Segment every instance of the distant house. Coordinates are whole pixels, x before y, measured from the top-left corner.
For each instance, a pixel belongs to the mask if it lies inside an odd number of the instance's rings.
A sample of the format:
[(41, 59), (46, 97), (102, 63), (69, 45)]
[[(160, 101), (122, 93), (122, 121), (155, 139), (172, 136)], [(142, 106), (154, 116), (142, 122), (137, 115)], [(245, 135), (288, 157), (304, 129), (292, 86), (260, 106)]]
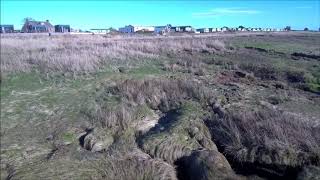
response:
[(133, 25), (129, 25), (121, 28), (119, 28), (119, 32), (126, 33), (142, 32), (154, 32), (155, 28), (152, 26), (141, 26)]
[(247, 29), (243, 27), (244, 28), (241, 27), (235, 28), (236, 30), (237, 31), (247, 31)]
[(66, 33), (67, 32), (71, 32), (71, 30), (70, 25), (55, 25), (54, 28), (55, 28), (55, 32)]
[(21, 32), (26, 33), (40, 33), (49, 32), (53, 32), (55, 31), (55, 27), (48, 21), (50, 20), (45, 20), (47, 21), (26, 21), (24, 25), (21, 30)]
[(0, 33), (13, 33), (14, 31), (14, 26), (12, 25), (0, 25)]
[(233, 32), (237, 31), (237, 28), (229, 28), (229, 31)]
[(172, 27), (171, 29), (176, 32), (192, 32), (193, 30), (192, 26), (175, 26), (177, 27)]
[(159, 34), (165, 34), (171, 32), (171, 30), (172, 26), (169, 24), (165, 26), (155, 26), (154, 29), (154, 33)]
[(119, 28), (119, 32), (124, 33), (134, 33), (134, 26), (130, 25), (127, 26)]
[(70, 31), (73, 32), (81, 32), (81, 29), (76, 29), (70, 28)]
[(110, 29), (90, 29), (90, 31), (94, 34), (105, 34), (110, 33)]
[(174, 32), (180, 32), (177, 30), (180, 30), (176, 27), (171, 27), (171, 30), (169, 31)]
[(259, 28), (252, 28), (249, 30), (255, 32), (260, 31)]
[(209, 32), (216, 32), (216, 28), (208, 28), (209, 30)]
[(192, 26), (179, 26), (180, 31), (185, 32), (191, 32), (192, 30)]
[(209, 28), (201, 28), (196, 30), (199, 31), (201, 33), (209, 33)]

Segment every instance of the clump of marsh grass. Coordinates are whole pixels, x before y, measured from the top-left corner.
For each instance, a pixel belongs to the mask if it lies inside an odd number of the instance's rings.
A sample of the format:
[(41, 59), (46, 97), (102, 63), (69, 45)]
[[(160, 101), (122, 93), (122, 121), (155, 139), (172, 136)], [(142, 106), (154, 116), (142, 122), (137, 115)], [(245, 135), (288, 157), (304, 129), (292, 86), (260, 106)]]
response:
[[(214, 94), (212, 91), (198, 83), (189, 81), (183, 79), (147, 78), (145, 79), (131, 79), (120, 81), (113, 85), (102, 88), (91, 109), (87, 111), (86, 115), (91, 122), (92, 126), (99, 127), (101, 126), (109, 129), (114, 138), (114, 144), (108, 149), (114, 152), (115, 144), (124, 149), (116, 151), (130, 152), (128, 144), (130, 144), (134, 147), (136, 142), (140, 143), (140, 146), (153, 157), (161, 158), (173, 164), (175, 160), (187, 154), (192, 150), (202, 147), (210, 149), (217, 149), (210, 138), (210, 133), (200, 118), (203, 114), (202, 110), (214, 102)], [(136, 114), (143, 105), (147, 109), (159, 111), (166, 115), (157, 120), (158, 124), (140, 137), (140, 135), (135, 134), (135, 125), (142, 119), (137, 118)], [(105, 102), (111, 96), (115, 96), (120, 99), (118, 104), (109, 104)], [(179, 117), (176, 120), (171, 114), (174, 109), (178, 110)], [(174, 134), (170, 139), (163, 139), (163, 137), (172, 133)], [(158, 134), (159, 127), (167, 130)], [(197, 105), (188, 105), (188, 102), (196, 102)], [(171, 124), (168, 128), (165, 124)], [(121, 145), (127, 144), (125, 147)]]
[(162, 112), (167, 112), (172, 109), (178, 108), (184, 100), (191, 100), (199, 102), (204, 107), (211, 105), (214, 101), (214, 93), (209, 89), (196, 82), (189, 81), (181, 79), (176, 80), (172, 79), (158, 78), (147, 78), (145, 79), (130, 79), (118, 82), (114, 85), (102, 88), (97, 95), (96, 100), (86, 105), (83, 112), (90, 122), (92, 126), (97, 126), (106, 127), (119, 130), (125, 130), (135, 124), (137, 120), (134, 115), (136, 114), (139, 107), (144, 106), (152, 110), (159, 110)]
[(129, 180), (133, 179), (142, 180), (154, 179), (159, 180), (177, 180), (176, 173), (174, 167), (170, 165), (159, 159), (153, 159), (144, 154), (144, 156), (138, 155), (128, 155), (121, 158), (116, 158), (111, 156), (107, 156), (104, 160), (100, 160), (92, 163), (94, 168), (96, 166), (98, 173), (102, 176), (100, 177), (104, 178), (119, 180)]
[(320, 154), (320, 140), (319, 127), (307, 119), (302, 119), (296, 116), (276, 110), (267, 109), (250, 112), (235, 112), (237, 111), (229, 112), (224, 118), (207, 121), (215, 140), (223, 150), (225, 154), (238, 162), (243, 163), (247, 162), (251, 163), (266, 164), (273, 164), (297, 167), (307, 164), (319, 164)]
[(184, 99), (193, 99), (203, 104), (204, 105), (213, 103), (214, 99), (214, 94), (207, 88), (196, 82), (181, 79), (179, 80), (173, 80), (160, 78), (156, 79), (152, 79), (136, 80), (132, 79), (130, 80), (126, 80), (110, 90), (116, 93), (121, 94), (128, 102), (133, 103), (131, 102), (141, 105), (146, 104), (153, 109), (159, 109), (164, 112), (169, 110), (176, 106), (174, 105)]

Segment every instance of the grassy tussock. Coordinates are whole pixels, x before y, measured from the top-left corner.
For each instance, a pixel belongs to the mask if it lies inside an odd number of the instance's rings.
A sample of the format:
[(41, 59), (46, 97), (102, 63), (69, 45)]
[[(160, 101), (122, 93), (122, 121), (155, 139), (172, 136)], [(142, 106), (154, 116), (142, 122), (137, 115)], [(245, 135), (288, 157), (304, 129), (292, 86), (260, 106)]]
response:
[(126, 65), (142, 63), (147, 59), (159, 58), (168, 54), (175, 54), (185, 50), (200, 51), (204, 50), (211, 51), (220, 51), (225, 49), (223, 42), (209, 37), (203, 38), (181, 38), (177, 39), (169, 38), (152, 38), (148, 39), (134, 38), (107, 38), (103, 36), (56, 36), (52, 37), (44, 36), (1, 36), (1, 62), (2, 72), (6, 73), (15, 72), (28, 72), (34, 69), (44, 73), (57, 72), (92, 72), (99, 69), (104, 65)]
[(153, 157), (161, 158), (172, 164), (178, 159), (184, 156), (188, 156), (194, 150), (202, 148), (213, 150), (217, 150), (216, 146), (211, 140), (211, 136), (208, 129), (204, 124), (200, 117), (204, 116), (200, 106), (195, 103), (189, 102), (184, 102), (180, 108), (176, 110), (172, 111), (168, 113), (159, 121), (159, 125), (152, 129), (147, 133), (139, 139), (139, 143), (142, 149)]
[[(135, 114), (139, 113), (139, 107), (147, 105), (148, 108), (165, 112), (175, 108), (178, 108), (184, 100), (192, 99), (199, 102), (204, 106), (214, 103), (214, 93), (207, 88), (197, 84), (198, 83), (185, 80), (172, 80), (159, 78), (155, 79), (151, 79), (137, 80), (131, 79), (119, 82), (115, 85), (104, 88), (99, 94), (95, 101), (90, 104), (86, 105), (82, 113), (86, 115), (87, 118), (93, 126), (99, 126), (111, 128), (116, 131), (120, 130), (124, 130), (132, 126), (135, 121), (140, 119), (135, 118)], [(105, 104), (105, 100), (109, 98), (115, 98), (120, 100), (110, 104)]]
[(159, 109), (164, 112), (176, 107), (182, 100), (187, 99), (192, 99), (197, 101), (204, 105), (211, 104), (214, 100), (214, 96), (212, 92), (208, 89), (204, 87), (196, 82), (185, 80), (177, 80), (161, 79), (156, 79), (134, 80), (127, 80), (115, 87), (112, 91), (119, 94), (123, 97), (129, 102), (133, 102), (140, 105), (146, 104), (153, 109)]
[[(103, 101), (97, 101), (87, 115), (93, 126), (100, 127), (106, 127), (111, 130), (115, 140), (114, 144), (108, 149), (113, 152), (122, 151), (125, 153), (130, 152), (129, 147), (121, 146), (131, 144), (134, 148), (135, 136), (134, 131), (135, 125), (140, 119), (135, 117), (141, 116), (148, 113), (148, 108), (155, 110), (159, 110), (166, 114), (158, 120), (159, 124), (141, 137), (138, 137), (138, 142), (140, 147), (153, 157), (164, 159), (173, 164), (175, 160), (189, 153), (193, 150), (199, 148), (216, 149), (215, 145), (211, 140), (211, 135), (201, 119), (203, 115), (202, 107), (206, 107), (214, 102), (214, 93), (205, 87), (190, 81), (182, 80), (163, 79), (159, 78), (155, 79), (151, 79), (138, 80), (132, 79), (119, 82), (113, 86), (103, 89), (100, 95), (97, 99), (105, 99), (111, 96), (115, 96), (121, 99), (119, 104), (115, 105), (104, 104)], [(201, 104), (193, 104), (191, 101), (199, 102)], [(122, 147), (122, 150), (115, 148), (115, 147)], [(178, 110), (173, 112), (173, 109)]]
[(26, 163), (9, 173), (8, 179), (97, 179), (120, 180), (147, 180), (151, 179), (162, 180), (177, 180), (175, 168), (159, 159), (152, 159), (146, 154), (137, 153), (135, 154), (127, 155), (119, 157), (109, 156), (111, 155), (102, 156), (98, 159), (91, 157), (93, 159), (82, 161), (57, 160), (55, 159), (48, 161), (39, 160), (35, 162), (30, 162)]
[(107, 157), (103, 160), (99, 160), (98, 162), (93, 163), (93, 167), (96, 167), (99, 173), (103, 179), (122, 180), (129, 180), (133, 179), (140, 180), (147, 180), (151, 179), (160, 180), (173, 180), (177, 179), (176, 174), (174, 167), (158, 159), (145, 158), (141, 158), (141, 155), (135, 156), (120, 158)]
[(320, 138), (319, 129), (306, 119), (302, 119), (293, 115), (273, 110), (258, 110), (260, 111), (248, 112), (234, 112), (222, 119), (210, 122), (213, 134), (215, 139), (223, 148), (225, 153), (232, 157), (236, 158), (240, 162), (255, 162), (263, 164), (274, 164), (294, 166), (299, 166), (305, 164), (319, 164), (320, 154)]

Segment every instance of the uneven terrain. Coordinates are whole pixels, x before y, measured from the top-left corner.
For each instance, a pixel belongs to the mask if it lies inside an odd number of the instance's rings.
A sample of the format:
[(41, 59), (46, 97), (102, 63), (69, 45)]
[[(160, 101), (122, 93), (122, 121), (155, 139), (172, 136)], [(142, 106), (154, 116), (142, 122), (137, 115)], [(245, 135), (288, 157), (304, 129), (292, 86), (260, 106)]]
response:
[(162, 179), (201, 179), (320, 179), (320, 33), (302, 32), (283, 32), (281, 33), (255, 33), (202, 35), (194, 36), (189, 35), (162, 37), (131, 37), (92, 35), (1, 35), (1, 179)]

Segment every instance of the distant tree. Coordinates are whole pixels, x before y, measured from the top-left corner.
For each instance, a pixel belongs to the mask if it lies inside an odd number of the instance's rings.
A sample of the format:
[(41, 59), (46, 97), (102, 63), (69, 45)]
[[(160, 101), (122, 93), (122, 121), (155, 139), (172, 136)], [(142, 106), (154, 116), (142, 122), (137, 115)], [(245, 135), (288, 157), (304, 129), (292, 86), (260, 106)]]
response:
[(306, 27), (305, 26), (304, 31), (308, 31), (310, 30)]
[(116, 31), (118, 30), (112, 27), (111, 27), (107, 29), (111, 32)]
[(286, 31), (291, 31), (291, 26), (287, 26), (283, 29)]
[(224, 28), (228, 31), (230, 30), (230, 28), (226, 26), (221, 27)]
[(241, 25), (237, 28), (244, 29), (245, 27)]

